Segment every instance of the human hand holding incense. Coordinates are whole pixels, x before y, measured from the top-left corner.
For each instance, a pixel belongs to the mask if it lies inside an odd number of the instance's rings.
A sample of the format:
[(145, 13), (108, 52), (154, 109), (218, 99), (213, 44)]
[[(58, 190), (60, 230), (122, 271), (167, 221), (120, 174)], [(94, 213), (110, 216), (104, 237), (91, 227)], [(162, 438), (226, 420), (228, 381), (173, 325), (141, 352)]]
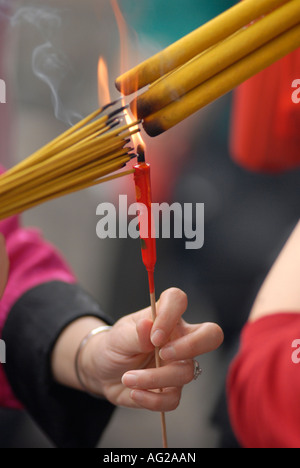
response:
[[(74, 368), (75, 355), (82, 338), (93, 328), (106, 325), (98, 319), (91, 317), (85, 317), (74, 322), (63, 332), (54, 349), (52, 357), (52, 369), (54, 377), (59, 383), (102, 396), (115, 405), (134, 408), (143, 408), (154, 411), (172, 411), (179, 405), (183, 386), (194, 379), (194, 357), (215, 350), (220, 346), (223, 340), (223, 333), (218, 325), (211, 323), (190, 325), (181, 318), (187, 308), (187, 297), (181, 290), (172, 288), (162, 294), (157, 304), (157, 319), (153, 325), (150, 308), (122, 317), (113, 327), (92, 337), (81, 350), (78, 370), (80, 377), (80, 382)], [(162, 363), (162, 367), (155, 369), (155, 346), (159, 346)], [(162, 388), (162, 392), (155, 391)]]

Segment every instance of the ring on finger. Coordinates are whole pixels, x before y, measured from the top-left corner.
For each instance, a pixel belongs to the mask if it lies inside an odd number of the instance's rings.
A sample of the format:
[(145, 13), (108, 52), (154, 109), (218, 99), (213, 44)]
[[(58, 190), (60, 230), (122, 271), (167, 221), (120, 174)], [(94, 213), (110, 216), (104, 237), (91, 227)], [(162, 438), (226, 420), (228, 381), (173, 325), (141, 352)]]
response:
[(195, 380), (199, 379), (198, 378), (202, 373), (202, 369), (200, 367), (199, 363), (195, 359), (193, 360), (194, 366), (194, 375), (193, 379)]

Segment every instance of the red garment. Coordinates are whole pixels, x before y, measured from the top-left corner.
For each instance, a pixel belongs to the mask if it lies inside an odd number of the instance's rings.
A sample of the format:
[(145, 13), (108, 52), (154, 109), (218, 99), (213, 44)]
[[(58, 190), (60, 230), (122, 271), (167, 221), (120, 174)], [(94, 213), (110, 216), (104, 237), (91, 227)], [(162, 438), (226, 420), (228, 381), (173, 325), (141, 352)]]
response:
[[(25, 229), (20, 227), (18, 217), (13, 217), (0, 222), (0, 232), (5, 236), (7, 249), (10, 262), (10, 266), (8, 282), (3, 296), (0, 302), (0, 339), (6, 318), (11, 308), (18, 299), (27, 291), (36, 286), (46, 282), (58, 280), (70, 283), (75, 283), (75, 278), (69, 268), (56, 250), (42, 238), (41, 234), (35, 229)], [(5, 364), (0, 364), (0, 406), (18, 408), (22, 406), (14, 396), (4, 373), (4, 368)], [(7, 350), (7, 359), (9, 359), (9, 350)]]
[(300, 48), (293, 52), (245, 82), (236, 89), (232, 117), (230, 144), (232, 157), (237, 163), (246, 169), (253, 171), (269, 173), (276, 173), (293, 169), (300, 167), (300, 104), (297, 98), (300, 94), (295, 87), (299, 89), (300, 71)]
[(244, 448), (300, 448), (300, 383), (299, 344), (296, 340), (300, 340), (300, 313), (281, 313), (264, 317), (246, 325), (241, 336), (241, 346), (238, 354), (232, 363), (228, 378), (228, 394), (229, 412), (233, 428), (239, 441)]

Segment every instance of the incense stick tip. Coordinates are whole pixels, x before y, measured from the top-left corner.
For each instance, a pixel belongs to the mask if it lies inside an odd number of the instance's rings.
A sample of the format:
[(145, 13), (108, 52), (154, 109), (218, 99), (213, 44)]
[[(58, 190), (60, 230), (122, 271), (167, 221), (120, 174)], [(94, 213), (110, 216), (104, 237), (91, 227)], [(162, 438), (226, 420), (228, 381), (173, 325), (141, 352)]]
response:
[(137, 148), (137, 158), (139, 163), (144, 163), (145, 161), (145, 150), (143, 146), (144, 145), (139, 144)]
[(155, 120), (153, 122), (152, 120), (150, 121), (144, 120), (143, 123), (143, 127), (145, 131), (150, 137), (154, 137), (158, 136), (163, 133), (164, 133), (165, 130), (159, 122)]

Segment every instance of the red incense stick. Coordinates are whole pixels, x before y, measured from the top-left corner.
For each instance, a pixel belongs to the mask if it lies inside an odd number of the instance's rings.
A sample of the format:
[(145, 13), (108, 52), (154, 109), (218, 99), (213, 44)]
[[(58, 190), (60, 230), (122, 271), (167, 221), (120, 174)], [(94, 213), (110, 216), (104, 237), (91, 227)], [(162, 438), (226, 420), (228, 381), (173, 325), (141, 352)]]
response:
[[(139, 218), (140, 234), (142, 255), (142, 259), (148, 273), (149, 289), (153, 323), (156, 318), (156, 302), (155, 291), (154, 272), (157, 258), (156, 253), (156, 241), (154, 225), (151, 208), (152, 202), (150, 168), (150, 164), (145, 162), (145, 156), (143, 146), (138, 146), (138, 162), (134, 167), (134, 178), (136, 190), (136, 199), (141, 208)], [(163, 447), (168, 449), (165, 413), (161, 412), (161, 419)], [(157, 369), (161, 366), (159, 354), (159, 348), (155, 347), (155, 361)]]

